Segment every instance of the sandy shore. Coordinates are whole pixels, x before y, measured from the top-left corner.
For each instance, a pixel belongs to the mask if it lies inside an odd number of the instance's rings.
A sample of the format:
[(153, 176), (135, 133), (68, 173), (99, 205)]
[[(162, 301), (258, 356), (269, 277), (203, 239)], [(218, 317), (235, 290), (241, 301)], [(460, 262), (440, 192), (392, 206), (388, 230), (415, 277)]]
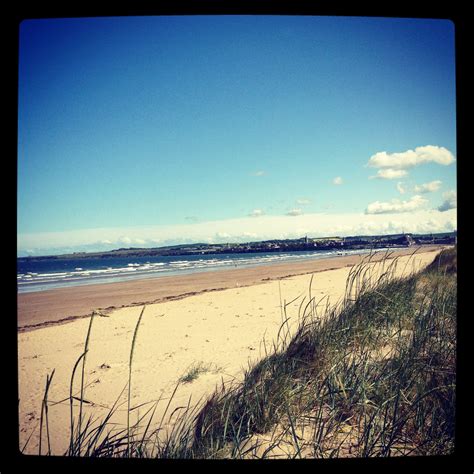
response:
[[(350, 267), (361, 260), (358, 256), (208, 273), (74, 288), (19, 295), (19, 327), (31, 329), (18, 331), (20, 449), (33, 432), (25, 453), (38, 454), (39, 423), (46, 376), (55, 370), (49, 394), (49, 425), (52, 454), (63, 454), (69, 443), (70, 418), (69, 391), (72, 369), (83, 351), (90, 318), (78, 317), (65, 324), (56, 324), (67, 316), (83, 316), (98, 308), (110, 308), (106, 316), (94, 318), (86, 364), (85, 416), (102, 417), (116, 400), (127, 383), (130, 348), (136, 323), (144, 303), (148, 303), (137, 335), (133, 364), (132, 392), (132, 422), (144, 414), (149, 405), (141, 405), (161, 399), (154, 418), (159, 421), (171, 394), (179, 379), (198, 363), (204, 370), (193, 382), (180, 384), (170, 408), (186, 405), (190, 396), (192, 403), (209, 394), (222, 382), (241, 378), (245, 368), (262, 357), (276, 338), (282, 319), (280, 303), (294, 301), (288, 308), (288, 314), (295, 322), (302, 298), (308, 298), (310, 281), (314, 273), (310, 294), (317, 299), (327, 297), (332, 304), (342, 297)], [(438, 250), (424, 247), (411, 260), (406, 270), (419, 269), (432, 261)], [(126, 416), (126, 397), (123, 396), (114, 421), (124, 424)], [(402, 256), (398, 268), (400, 273), (410, 257)], [(76, 376), (73, 393), (78, 396), (80, 376)], [(413, 253), (413, 248), (397, 254)], [(79, 408), (75, 402), (75, 417)], [(43, 450), (47, 442), (43, 437)]]
[[(78, 318), (91, 315), (93, 311), (98, 309), (110, 311), (122, 307), (156, 303), (180, 298), (210, 291), (249, 286), (294, 275), (299, 275), (352, 266), (361, 259), (356, 255), (301, 262), (293, 262), (263, 266), (207, 272), (177, 276), (164, 276), (139, 280), (102, 284), (95, 284), (28, 293), (19, 294), (17, 299), (19, 331), (68, 321)], [(397, 255), (407, 255), (413, 252), (413, 248), (395, 250)], [(420, 250), (427, 253), (440, 247), (435, 246), (425, 246)]]

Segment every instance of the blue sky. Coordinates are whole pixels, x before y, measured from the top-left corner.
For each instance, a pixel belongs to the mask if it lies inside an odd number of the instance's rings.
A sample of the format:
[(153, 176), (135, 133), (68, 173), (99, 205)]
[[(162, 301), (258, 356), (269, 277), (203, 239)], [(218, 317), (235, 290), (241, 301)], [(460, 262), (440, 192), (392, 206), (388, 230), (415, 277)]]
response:
[(310, 235), (442, 231), (456, 229), (456, 153), (454, 25), (448, 20), (278, 16), (167, 16), (81, 19), (30, 20), (22, 23), (20, 31), (18, 159), (18, 251), (20, 255), (115, 248), (119, 246), (153, 246), (192, 241), (242, 241)]

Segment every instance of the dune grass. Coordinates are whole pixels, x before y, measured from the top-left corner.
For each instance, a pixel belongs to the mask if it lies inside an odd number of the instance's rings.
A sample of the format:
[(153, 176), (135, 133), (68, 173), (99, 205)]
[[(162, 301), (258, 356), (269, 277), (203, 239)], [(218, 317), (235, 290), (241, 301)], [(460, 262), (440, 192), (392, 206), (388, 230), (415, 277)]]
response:
[(211, 369), (211, 367), (201, 362), (195, 363), (190, 366), (186, 373), (179, 378), (179, 382), (186, 384), (187, 383), (191, 383), (197, 379), (200, 375), (209, 372)]
[[(154, 402), (134, 425), (130, 427), (130, 398), (133, 350), (143, 311), (138, 319), (134, 335), (129, 364), (127, 429), (119, 430), (109, 427), (111, 416), (117, 408), (117, 401), (104, 419), (94, 422), (90, 419), (81, 427), (81, 413), (78, 429), (74, 430), (71, 400), (71, 445), (66, 455), (118, 457), (193, 458), (262, 458), (273, 457), (300, 458), (362, 457), (408, 455), (441, 455), (453, 452), (455, 426), (457, 263), (456, 248), (442, 251), (426, 269), (401, 277), (394, 277), (399, 260), (388, 254), (376, 268), (372, 265), (373, 253), (350, 270), (344, 297), (338, 305), (331, 307), (309, 294), (301, 299), (297, 315), (288, 314), (289, 303), (281, 303), (282, 322), (278, 337), (263, 359), (248, 369), (241, 383), (222, 386), (201, 403), (178, 408), (168, 415), (169, 402), (158, 426), (151, 430), (153, 417), (159, 401)], [(172, 399), (180, 383), (191, 383), (205, 368), (195, 365), (180, 379), (172, 395)], [(165, 416), (171, 427), (164, 437), (162, 432)], [(296, 329), (290, 329), (290, 318), (298, 321)], [(85, 364), (86, 349), (77, 362)], [(81, 401), (85, 386), (81, 383)]]
[[(264, 455), (274, 454), (281, 443), (289, 444), (286, 455), (296, 457), (304, 456), (311, 457), (356, 456), (361, 457), (418, 454), (444, 454), (452, 451), (454, 440), (456, 325), (456, 303), (455, 252), (443, 252), (424, 272), (404, 278), (393, 278), (397, 261), (393, 260), (376, 276), (367, 261), (353, 269), (349, 276), (346, 296), (341, 305), (328, 311), (321, 317), (315, 317), (316, 305), (307, 305), (296, 333), (290, 338), (283, 337), (280, 349), (261, 361), (246, 374), (243, 384), (234, 391), (216, 392), (199, 414), (192, 451), (203, 457), (212, 457), (232, 446), (232, 455), (239, 457), (263, 457), (258, 434), (266, 434), (276, 426), (287, 436), (267, 445)], [(306, 436), (298, 436), (295, 428), (304, 420), (309, 420)], [(244, 452), (239, 448), (243, 444), (249, 448)]]

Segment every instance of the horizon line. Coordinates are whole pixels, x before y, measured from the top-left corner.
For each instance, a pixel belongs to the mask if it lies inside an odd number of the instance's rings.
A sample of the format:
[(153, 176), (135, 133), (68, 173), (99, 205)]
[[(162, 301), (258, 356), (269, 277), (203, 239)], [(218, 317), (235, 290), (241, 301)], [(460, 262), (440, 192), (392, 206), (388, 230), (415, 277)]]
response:
[(183, 247), (193, 245), (204, 245), (210, 247), (228, 245), (240, 245), (278, 241), (284, 242), (287, 241), (295, 241), (307, 238), (313, 240), (345, 239), (359, 237), (386, 237), (402, 235), (419, 236), (430, 235), (453, 234), (457, 234), (457, 229), (452, 231), (440, 232), (414, 233), (412, 232), (405, 232), (389, 234), (364, 234), (343, 236), (335, 235), (320, 237), (310, 237), (306, 236), (297, 238), (256, 240), (244, 242), (231, 242), (231, 241), (219, 243), (191, 242), (179, 244), (158, 246), (156, 247), (121, 247), (109, 250), (97, 251), (81, 251), (69, 253), (55, 254), (32, 255), (20, 256), (17, 255), (17, 259), (30, 259), (46, 257), (55, 257), (91, 254), (101, 254), (110, 253), (127, 250), (156, 250), (177, 247)]

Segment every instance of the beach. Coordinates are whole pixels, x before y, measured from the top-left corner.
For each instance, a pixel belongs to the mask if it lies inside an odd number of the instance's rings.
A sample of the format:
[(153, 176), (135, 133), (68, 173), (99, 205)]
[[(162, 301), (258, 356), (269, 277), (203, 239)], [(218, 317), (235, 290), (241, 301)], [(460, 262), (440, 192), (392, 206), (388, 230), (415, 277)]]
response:
[[(71, 374), (76, 362), (83, 352), (87, 333), (91, 329), (85, 369), (84, 417), (102, 417), (119, 399), (115, 422), (119, 424), (125, 423), (127, 408), (126, 391), (119, 396), (128, 383), (130, 351), (138, 318), (145, 307), (137, 332), (133, 357), (131, 395), (133, 421), (143, 415), (153, 402), (158, 401), (155, 417), (159, 421), (176, 386), (180, 382), (167, 413), (180, 406), (196, 403), (212, 393), (217, 386), (239, 381), (246, 369), (270, 351), (284, 319), (290, 317), (289, 328), (297, 325), (299, 305), (313, 297), (323, 309), (328, 304), (335, 304), (343, 297), (346, 280), (352, 266), (360, 262), (362, 256), (347, 256), (310, 261), (254, 267), (97, 285), (79, 286), (18, 295), (18, 345), (20, 450), (31, 436), (24, 453), (37, 454), (39, 443), (39, 421), (47, 374), (54, 372), (48, 395), (48, 419), (52, 454), (63, 454), (68, 447), (70, 432), (70, 390)], [(432, 261), (442, 247), (427, 246), (417, 250), (410, 248), (394, 251), (399, 256), (398, 275), (421, 269)], [(72, 393), (77, 397), (80, 387), (80, 376), (76, 375)], [(185, 377), (193, 368), (197, 369), (195, 378)], [(80, 405), (76, 399), (73, 408), (76, 416)], [(90, 314), (99, 310), (90, 326)], [(382, 259), (382, 252), (373, 261)], [(43, 436), (43, 453), (46, 445)]]

